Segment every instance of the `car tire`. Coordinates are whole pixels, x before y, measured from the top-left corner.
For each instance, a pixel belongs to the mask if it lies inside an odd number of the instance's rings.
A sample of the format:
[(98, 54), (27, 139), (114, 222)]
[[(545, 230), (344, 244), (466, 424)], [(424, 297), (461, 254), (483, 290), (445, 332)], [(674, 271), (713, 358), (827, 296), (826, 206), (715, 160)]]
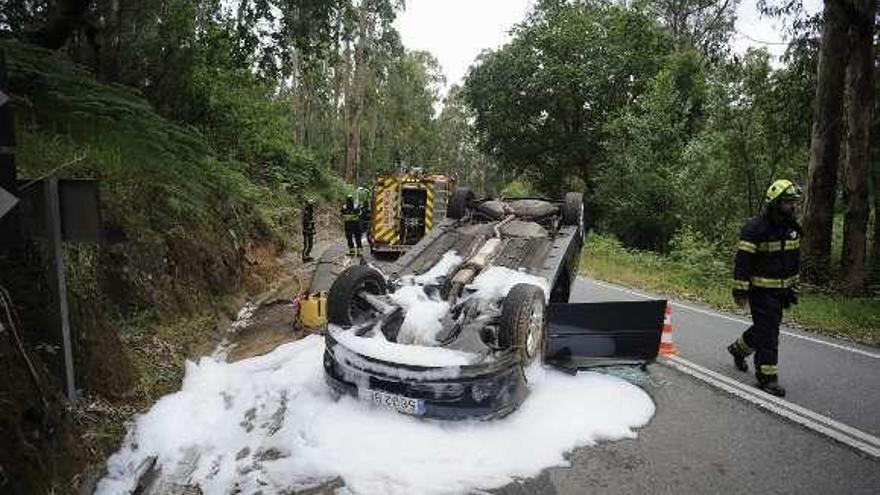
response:
[(565, 225), (572, 225), (579, 226), (583, 230), (584, 220), (584, 208), (583, 195), (580, 193), (574, 192), (570, 192), (565, 195), (562, 210), (562, 223)]
[(518, 354), (521, 364), (525, 365), (532, 361), (541, 350), (546, 327), (546, 300), (544, 291), (536, 285), (522, 283), (514, 286), (503, 301), (498, 338), (501, 349), (514, 348)]
[(328, 296), (328, 323), (346, 327), (361, 323), (369, 318), (372, 307), (362, 299), (357, 296), (364, 291), (376, 295), (386, 294), (388, 290), (386, 280), (380, 272), (368, 266), (356, 265), (349, 267), (340, 274), (331, 286)]
[(450, 198), (447, 210), (447, 218), (458, 219), (463, 218), (467, 213), (468, 209), (471, 207), (475, 200), (475, 195), (471, 189), (466, 187), (456, 189)]

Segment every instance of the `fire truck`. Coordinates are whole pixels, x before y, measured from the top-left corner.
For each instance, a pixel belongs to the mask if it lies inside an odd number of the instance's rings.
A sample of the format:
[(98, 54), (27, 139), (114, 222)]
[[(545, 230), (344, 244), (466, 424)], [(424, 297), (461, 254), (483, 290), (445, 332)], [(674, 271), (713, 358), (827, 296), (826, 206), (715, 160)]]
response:
[(454, 189), (454, 180), (444, 175), (416, 172), (408, 173), (378, 175), (374, 180), (372, 197), (371, 220), (369, 231), (372, 253), (402, 253), (419, 242), (432, 228), (447, 216), (449, 199)]

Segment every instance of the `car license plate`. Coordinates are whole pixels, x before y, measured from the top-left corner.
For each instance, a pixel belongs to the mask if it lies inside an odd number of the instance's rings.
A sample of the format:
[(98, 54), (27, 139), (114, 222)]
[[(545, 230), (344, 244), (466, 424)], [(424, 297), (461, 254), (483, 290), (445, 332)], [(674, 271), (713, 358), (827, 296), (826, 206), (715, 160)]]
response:
[(413, 415), (420, 415), (424, 414), (425, 408), (423, 400), (410, 398), (375, 390), (360, 388), (358, 394), (360, 399), (371, 402), (377, 405)]

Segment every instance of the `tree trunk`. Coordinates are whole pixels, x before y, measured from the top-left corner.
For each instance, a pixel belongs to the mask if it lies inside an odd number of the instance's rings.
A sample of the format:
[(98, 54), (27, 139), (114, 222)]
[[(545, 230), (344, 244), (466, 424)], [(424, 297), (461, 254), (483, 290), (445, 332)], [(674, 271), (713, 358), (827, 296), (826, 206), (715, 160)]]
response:
[(839, 157), (845, 60), (847, 44), (847, 27), (842, 0), (827, 0), (824, 9), (824, 24), (817, 73), (817, 84), (811, 140), (809, 172), (804, 213), (803, 275), (806, 280), (815, 283), (828, 283), (833, 220)]
[[(870, 271), (868, 283), (869, 290), (876, 297), (880, 298), (880, 102), (876, 97), (873, 103), (872, 127), (870, 133), (871, 145), (870, 149), (869, 172), (872, 182), (873, 210), (873, 234), (870, 259)], [(874, 84), (880, 84), (880, 68), (874, 67)], [(874, 88), (876, 94), (878, 89)]]
[(371, 41), (371, 36), (373, 17), (369, 9), (369, 5), (361, 5), (357, 44), (355, 45), (351, 89), (346, 96), (347, 100), (346, 104), (349, 106), (347, 128), (347, 138), (345, 168), (345, 178), (350, 182), (358, 179), (359, 169), (360, 124), (362, 119), (367, 67), (368, 63), (367, 51), (368, 45)]
[(850, 28), (850, 47), (846, 70), (845, 106), (847, 132), (845, 142), (845, 196), (844, 236), (841, 264), (845, 286), (851, 291), (856, 292), (864, 290), (867, 276), (866, 244), (869, 211), (868, 168), (870, 145), (869, 137), (873, 100), (873, 41), (876, 0), (857, 0), (853, 3), (855, 19)]
[(871, 287), (876, 296), (880, 296), (880, 165), (875, 160), (872, 164), (874, 216), (873, 241), (872, 246), (871, 265), (872, 267), (870, 281)]
[(60, 0), (52, 10), (45, 25), (31, 36), (35, 43), (52, 50), (56, 50), (63, 47), (73, 32), (81, 23), (91, 3), (91, 0)]

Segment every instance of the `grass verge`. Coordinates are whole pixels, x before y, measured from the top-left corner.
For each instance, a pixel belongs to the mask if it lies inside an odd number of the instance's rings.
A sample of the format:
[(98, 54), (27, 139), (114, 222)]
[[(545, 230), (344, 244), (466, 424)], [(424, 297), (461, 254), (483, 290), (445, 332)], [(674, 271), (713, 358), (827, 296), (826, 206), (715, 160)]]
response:
[[(731, 296), (731, 275), (719, 276), (717, 268), (708, 269), (697, 264), (683, 262), (652, 252), (628, 250), (617, 241), (609, 237), (593, 234), (588, 239), (582, 255), (581, 272), (590, 277), (652, 292), (672, 295), (678, 298), (701, 302), (719, 309), (742, 314), (742, 310), (734, 306)], [(836, 294), (830, 294), (807, 289), (802, 295), (800, 304), (785, 312), (785, 322), (808, 330), (865, 344), (880, 346), (880, 301), (866, 297), (852, 297)]]

